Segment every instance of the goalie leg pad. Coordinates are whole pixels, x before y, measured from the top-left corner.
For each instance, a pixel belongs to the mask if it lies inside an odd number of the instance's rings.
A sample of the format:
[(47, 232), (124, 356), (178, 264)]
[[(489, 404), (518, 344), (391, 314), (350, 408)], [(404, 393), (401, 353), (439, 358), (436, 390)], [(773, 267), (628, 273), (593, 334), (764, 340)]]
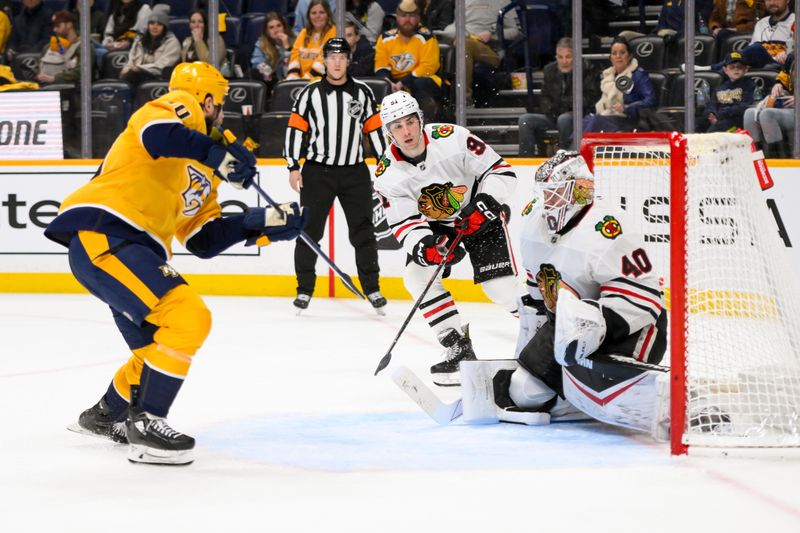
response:
[(462, 361), (459, 366), (460, 370), (463, 405), (463, 420), (469, 424), (493, 424), (500, 422), (499, 413), (500, 409), (495, 401), (494, 378), (500, 371), (515, 371), (518, 367), (517, 360), (479, 360), (477, 361)]
[(600, 307), (595, 303), (578, 299), (572, 292), (566, 289), (559, 289), (557, 302), (554, 347), (555, 358), (558, 363), (564, 366), (573, 366), (593, 354), (601, 346), (606, 334), (606, 324)]
[(541, 380), (523, 368), (519, 367), (511, 376), (511, 380), (508, 393), (510, 398), (516, 406), (526, 409), (540, 409), (555, 397), (556, 393)]

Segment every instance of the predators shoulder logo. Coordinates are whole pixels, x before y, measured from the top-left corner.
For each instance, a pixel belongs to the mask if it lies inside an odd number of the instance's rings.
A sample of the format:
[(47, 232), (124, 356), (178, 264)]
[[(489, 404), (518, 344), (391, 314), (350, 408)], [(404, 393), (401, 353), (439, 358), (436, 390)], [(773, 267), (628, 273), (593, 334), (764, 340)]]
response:
[(453, 133), (454, 129), (452, 125), (437, 125), (432, 131), (432, 137), (435, 139), (444, 138), (449, 136)]
[(454, 187), (451, 181), (444, 184), (435, 183), (422, 188), (421, 194), (418, 200), (418, 211), (429, 218), (438, 219), (448, 218), (460, 209), (461, 204), (469, 187), (463, 185)]
[(204, 174), (188, 164), (187, 169), (189, 179), (189, 183), (186, 189), (182, 194), (184, 201), (185, 208), (182, 213), (188, 217), (194, 216), (201, 208), (211, 191), (211, 182)]
[(382, 156), (378, 162), (375, 173), (375, 176), (381, 176), (391, 164), (390, 160), (386, 156)]
[(603, 237), (610, 239), (614, 239), (622, 233), (621, 225), (615, 217), (611, 216), (605, 216), (602, 221), (598, 222), (595, 226), (595, 230), (600, 232)]

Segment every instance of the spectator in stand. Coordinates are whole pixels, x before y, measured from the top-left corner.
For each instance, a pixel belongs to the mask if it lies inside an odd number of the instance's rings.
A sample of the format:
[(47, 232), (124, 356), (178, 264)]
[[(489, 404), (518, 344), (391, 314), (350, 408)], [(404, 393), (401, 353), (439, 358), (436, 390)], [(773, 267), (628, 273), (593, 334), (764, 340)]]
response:
[(750, 133), (752, 137), (763, 149), (766, 156), (784, 158), (789, 156), (788, 148), (785, 144), (785, 139), (792, 139), (794, 132), (795, 104), (794, 89), (795, 67), (795, 54), (791, 53), (787, 58), (781, 71), (778, 76), (769, 96), (765, 98), (756, 106), (746, 109), (744, 116), (744, 128)]
[[(181, 62), (187, 62), (202, 61), (210, 64), (210, 45), (211, 41), (208, 34), (209, 27), (207, 21), (207, 16), (204, 10), (193, 10), (190, 15), (189, 22), (191, 35), (186, 37), (183, 42), (181, 48)], [(214, 66), (220, 71), (223, 76), (227, 77), (231, 77), (231, 70), (226, 55), (226, 48), (224, 40), (218, 32), (216, 36), (218, 52), (218, 60)]]
[[(53, 33), (49, 45), (46, 45), (40, 62), (38, 74), (35, 76), (35, 80), (42, 85), (54, 83), (75, 82), (81, 79), (80, 64), (80, 37), (76, 30), (75, 19), (69, 11), (58, 11), (52, 15), (52, 25)], [(94, 61), (94, 48), (90, 46), (91, 61)]]
[[(312, 0), (297, 0), (294, 11), (295, 15), (293, 31), (295, 34), (299, 34), (306, 26), (308, 21), (308, 9)], [(328, 0), (328, 4), (331, 12), (335, 12), (337, 4), (337, 0)], [(330, 20), (333, 20), (332, 15)]]
[(137, 85), (145, 81), (154, 80), (168, 80), (172, 68), (179, 62), (181, 50), (179, 41), (172, 32), (168, 31), (168, 13), (156, 6), (148, 17), (147, 33), (135, 40), (131, 48), (127, 64), (123, 68), (120, 74), (121, 79), (133, 85)]
[(454, 22), (455, 13), (454, 0), (430, 0), (425, 6), (422, 18), (422, 24), (439, 37), (441, 37), (444, 29)]
[[(466, 0), (465, 9), (465, 18), (467, 36), (466, 45), (466, 96), (467, 106), (488, 107), (497, 90), (494, 79), (495, 70), (500, 64), (501, 59), (498, 53), (500, 49), (497, 28), (498, 12), (508, 4), (508, 0)], [(519, 34), (519, 23), (516, 10), (512, 9), (505, 14), (503, 22), (504, 39), (512, 42)], [(444, 29), (444, 35), (452, 42), (455, 38), (455, 23)]]
[(103, 46), (108, 50), (126, 50), (130, 48), (137, 35), (144, 34), (147, 30), (149, 16), (151, 12), (150, 6), (137, 0), (113, 0), (109, 17), (104, 31)]
[(374, 0), (346, 0), (347, 16), (347, 20), (351, 20), (359, 26), (358, 33), (367, 38), (370, 44), (374, 46), (383, 31), (385, 13), (381, 5)]
[(358, 25), (349, 19), (345, 24), (345, 30), (344, 37), (348, 43), (352, 52), (347, 74), (352, 77), (368, 77), (374, 75), (374, 60), (375, 52), (373, 47), (365, 36), (360, 35)]
[[(89, 20), (90, 24), (88, 32), (85, 32), (91, 39), (93, 35), (97, 35), (96, 39), (99, 41), (105, 30), (107, 23), (107, 16), (105, 12), (94, 7), (96, 1), (92, 0), (89, 0), (90, 11)], [(74, 18), (76, 31), (79, 33), (85, 33), (80, 31), (80, 8), (81, 4), (79, 0), (75, 4), (75, 8), (71, 12)]]
[(42, 0), (23, 0), (21, 12), (13, 19), (11, 34), (6, 45), (6, 57), (10, 62), (17, 53), (40, 52), (48, 42), (51, 34), (51, 19), (52, 13), (42, 4)]
[(706, 111), (710, 126), (707, 132), (718, 132), (733, 131), (743, 127), (743, 117), (746, 109), (754, 103), (755, 83), (753, 79), (744, 77), (748, 68), (740, 52), (731, 52), (724, 58), (723, 75), (723, 80), (717, 88), (712, 92), (710, 101)]
[(291, 43), (295, 36), (283, 16), (274, 11), (266, 13), (263, 31), (254, 48), (251, 58), (252, 75), (257, 78), (269, 84), (273, 84), (286, 78), (291, 50)]
[(790, 11), (789, 0), (765, 0), (765, 8), (769, 16), (759, 19), (754, 26), (751, 44), (741, 50), (743, 57), (749, 66), (753, 68), (760, 68), (772, 64), (784, 65), (788, 54), (793, 50), (793, 28), (795, 20), (795, 14)]
[(748, 32), (753, 31), (756, 19), (760, 18), (764, 13), (763, 0), (714, 0), (713, 7), (708, 24), (709, 31), (719, 42), (729, 35), (738, 32)]
[(610, 56), (611, 66), (603, 71), (600, 83), (601, 96), (595, 106), (596, 113), (584, 117), (583, 126), (584, 132), (607, 132), (632, 131), (637, 128), (640, 109), (653, 108), (657, 105), (655, 91), (646, 71), (638, 65), (637, 60), (632, 56), (628, 42), (623, 37), (616, 37), (612, 43)]
[(7, 0), (3, 0), (0, 4), (0, 55), (5, 53), (6, 44), (11, 34), (12, 27), (11, 24), (11, 5)]
[(440, 118), (441, 78), (436, 74), (440, 67), (438, 40), (424, 27), (420, 25), (421, 11), (415, 0), (402, 0), (396, 11), (397, 28), (388, 31), (379, 38), (375, 48), (375, 75), (388, 79), (392, 85), (392, 92), (403, 90), (410, 92), (418, 102), (427, 120), (437, 122)]
[[(546, 156), (542, 148), (546, 130), (557, 128), (559, 133), (559, 145), (554, 149), (569, 149), (572, 143), (573, 129), (573, 97), (572, 84), (573, 62), (572, 39), (566, 36), (556, 43), (556, 60), (544, 66), (544, 79), (540, 99), (541, 114), (524, 114), (518, 119), (519, 129), (520, 156), (525, 157)], [(600, 96), (598, 75), (588, 62), (583, 61), (583, 94), (584, 114), (588, 113)]]
[(330, 6), (326, 0), (310, 0), (306, 14), (307, 20), (305, 26), (299, 33), (292, 47), (286, 79), (309, 79), (325, 75), (325, 69), (322, 59), (322, 48), (327, 41), (336, 36), (336, 29), (333, 23), (333, 16)]

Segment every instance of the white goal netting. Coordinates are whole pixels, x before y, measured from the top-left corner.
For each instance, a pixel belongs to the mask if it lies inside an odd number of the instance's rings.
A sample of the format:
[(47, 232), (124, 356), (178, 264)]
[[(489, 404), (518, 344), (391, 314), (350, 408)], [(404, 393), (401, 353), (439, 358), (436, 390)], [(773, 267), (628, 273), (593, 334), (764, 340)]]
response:
[[(725, 447), (760, 446), (800, 446), (800, 285), (756, 177), (748, 137), (737, 134), (686, 134), (685, 256), (682, 262), (686, 270), (685, 314), (670, 308), (670, 321), (679, 320), (684, 324), (685, 340), (682, 346), (671, 346), (672, 359), (685, 357), (685, 422), (681, 438), (682, 444)], [(650, 254), (663, 277), (668, 302), (671, 298), (670, 256), (675, 253), (670, 226), (670, 205), (671, 153), (668, 138), (644, 140), (621, 135), (619, 143), (612, 139), (592, 149), (598, 195), (615, 202), (628, 213), (627, 223), (638, 223)], [(681, 396), (673, 386), (673, 398)]]

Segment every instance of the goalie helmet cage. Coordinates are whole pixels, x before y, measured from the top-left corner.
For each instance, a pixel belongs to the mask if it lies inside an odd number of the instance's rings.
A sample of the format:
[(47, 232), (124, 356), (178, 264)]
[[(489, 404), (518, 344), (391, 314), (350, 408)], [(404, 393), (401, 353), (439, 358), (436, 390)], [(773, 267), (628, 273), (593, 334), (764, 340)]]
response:
[(738, 133), (687, 134), (673, 133), (586, 134), (580, 150), (596, 177), (596, 197), (614, 202), (626, 213), (625, 224), (633, 224), (644, 236), (647, 253), (662, 276), (669, 313), (669, 354), (671, 370), (671, 453), (683, 454), (695, 446), (724, 448), (800, 446), (800, 291), (774, 218), (770, 214), (755, 173), (750, 137)]

